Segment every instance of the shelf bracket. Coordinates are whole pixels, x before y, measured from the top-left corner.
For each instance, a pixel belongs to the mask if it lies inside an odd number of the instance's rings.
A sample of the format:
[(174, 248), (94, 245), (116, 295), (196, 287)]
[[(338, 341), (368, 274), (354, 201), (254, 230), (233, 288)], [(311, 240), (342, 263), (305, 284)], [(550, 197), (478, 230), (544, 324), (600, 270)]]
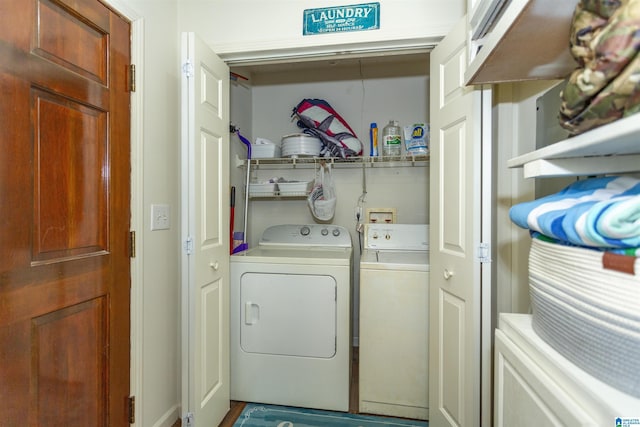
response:
[(247, 160), (239, 158), (239, 157), (236, 153), (234, 160), (235, 166), (236, 168), (240, 168), (244, 166)]

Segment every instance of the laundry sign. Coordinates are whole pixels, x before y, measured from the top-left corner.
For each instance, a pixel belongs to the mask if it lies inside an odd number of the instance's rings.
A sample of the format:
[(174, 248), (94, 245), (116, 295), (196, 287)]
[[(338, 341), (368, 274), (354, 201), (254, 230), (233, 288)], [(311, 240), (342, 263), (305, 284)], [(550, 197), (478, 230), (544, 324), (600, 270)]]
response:
[(368, 3), (362, 4), (311, 9), (304, 10), (303, 27), (303, 35), (313, 35), (329, 33), (375, 30), (380, 28), (380, 3)]

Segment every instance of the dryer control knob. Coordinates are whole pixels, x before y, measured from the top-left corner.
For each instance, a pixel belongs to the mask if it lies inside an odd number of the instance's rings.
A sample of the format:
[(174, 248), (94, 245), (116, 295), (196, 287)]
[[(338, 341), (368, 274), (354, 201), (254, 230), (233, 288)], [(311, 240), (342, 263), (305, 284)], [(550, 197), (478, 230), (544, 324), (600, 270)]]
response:
[(340, 235), (340, 229), (336, 228), (335, 228), (332, 233), (334, 237), (335, 235), (336, 237)]
[(304, 226), (300, 229), (300, 233), (302, 236), (306, 236), (309, 235), (311, 230), (310, 229), (308, 226)]
[(328, 229), (324, 228), (321, 231), (321, 235), (326, 236), (328, 235)]

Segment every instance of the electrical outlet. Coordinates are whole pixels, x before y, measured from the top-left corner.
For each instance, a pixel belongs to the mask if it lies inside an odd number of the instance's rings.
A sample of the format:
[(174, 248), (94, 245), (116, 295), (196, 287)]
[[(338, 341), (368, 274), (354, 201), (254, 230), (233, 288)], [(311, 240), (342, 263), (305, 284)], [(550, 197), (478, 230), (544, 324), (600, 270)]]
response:
[(366, 214), (367, 218), (366, 219), (368, 223), (396, 223), (396, 208), (371, 208), (367, 210)]
[(151, 205), (151, 231), (160, 230), (166, 230), (170, 229), (171, 225), (170, 210), (170, 206), (165, 204), (161, 205), (157, 205), (153, 204), (155, 205)]

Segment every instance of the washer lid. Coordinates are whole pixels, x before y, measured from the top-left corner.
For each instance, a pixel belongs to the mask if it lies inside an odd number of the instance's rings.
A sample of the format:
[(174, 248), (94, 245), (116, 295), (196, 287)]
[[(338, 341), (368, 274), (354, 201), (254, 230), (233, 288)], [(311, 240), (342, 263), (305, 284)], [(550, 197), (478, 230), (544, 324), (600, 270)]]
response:
[(399, 270), (403, 269), (408, 270), (429, 271), (429, 251), (407, 251), (385, 250), (377, 250), (365, 249), (360, 259), (360, 268)]

